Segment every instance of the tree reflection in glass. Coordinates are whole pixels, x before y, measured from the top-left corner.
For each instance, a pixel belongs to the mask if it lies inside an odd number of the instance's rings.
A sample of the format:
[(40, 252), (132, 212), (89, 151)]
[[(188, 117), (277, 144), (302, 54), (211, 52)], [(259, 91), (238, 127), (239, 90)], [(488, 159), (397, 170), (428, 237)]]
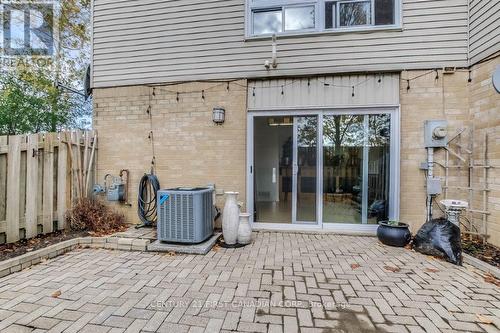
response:
[(297, 164), (298, 168), (297, 173), (297, 213), (296, 220), (299, 222), (313, 222), (317, 221), (316, 197), (317, 189), (316, 183), (317, 181), (317, 148), (318, 144), (317, 131), (318, 121), (316, 116), (307, 116), (303, 117), (296, 117), (297, 121)]
[(323, 223), (361, 223), (362, 185), (363, 157), (363, 149), (365, 137), (364, 128), (364, 116), (360, 115), (341, 115), (337, 116), (324, 116), (323, 123)]
[(371, 24), (371, 4), (369, 0), (364, 2), (339, 3), (339, 18), (340, 26), (345, 27), (363, 25), (367, 25)]
[(380, 115), (369, 115), (368, 146), (368, 209), (367, 213), (368, 223), (376, 223), (388, 219), (389, 186), (390, 176), (390, 114), (382, 114)]

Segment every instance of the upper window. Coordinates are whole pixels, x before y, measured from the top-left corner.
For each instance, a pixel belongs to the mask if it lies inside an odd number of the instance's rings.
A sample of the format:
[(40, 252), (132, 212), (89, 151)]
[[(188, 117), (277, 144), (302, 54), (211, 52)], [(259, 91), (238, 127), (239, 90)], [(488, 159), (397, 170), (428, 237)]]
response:
[(357, 29), (388, 26), (392, 27), (397, 26), (399, 0), (248, 0), (248, 34), (252, 36), (321, 31)]

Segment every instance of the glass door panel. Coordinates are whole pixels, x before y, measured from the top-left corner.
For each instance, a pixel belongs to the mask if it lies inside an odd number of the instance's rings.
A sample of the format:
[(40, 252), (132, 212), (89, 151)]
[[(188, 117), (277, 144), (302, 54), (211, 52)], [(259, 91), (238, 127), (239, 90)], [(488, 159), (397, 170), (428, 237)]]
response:
[(364, 141), (365, 141), (364, 116), (354, 115), (324, 115), (323, 120), (323, 223), (362, 223), (363, 179)]
[(293, 117), (254, 117), (254, 222), (269, 223), (292, 223), (292, 204), (293, 200), (292, 189), (292, 173), (294, 157), (293, 141), (293, 134), (294, 130), (293, 121)]
[(391, 118), (389, 114), (375, 114), (373, 115), (324, 115), (323, 120), (323, 223), (377, 224), (379, 221), (388, 219), (389, 207), (390, 157)]
[(297, 223), (306, 222), (317, 222), (317, 209), (316, 205), (317, 199), (317, 172), (318, 166), (317, 162), (318, 136), (318, 120), (316, 116), (305, 116), (303, 117), (295, 117), (296, 141), (296, 169), (294, 186), (296, 190), (296, 214), (295, 219)]
[(368, 145), (368, 199), (367, 223), (376, 224), (380, 221), (388, 220), (389, 212), (389, 195), (390, 173), (390, 150), (391, 144), (390, 140), (391, 128), (391, 118), (389, 114), (383, 114), (379, 115), (368, 115), (369, 130)]

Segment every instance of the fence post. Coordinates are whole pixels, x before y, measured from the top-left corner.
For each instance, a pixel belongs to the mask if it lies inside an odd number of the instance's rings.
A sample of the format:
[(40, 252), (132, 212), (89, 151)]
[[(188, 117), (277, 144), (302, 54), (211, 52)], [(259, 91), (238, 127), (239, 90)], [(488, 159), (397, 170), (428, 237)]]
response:
[(39, 134), (32, 134), (28, 136), (26, 158), (27, 162), (26, 181), (26, 218), (25, 222), (26, 234), (26, 238), (32, 238), (36, 236), (38, 232), (37, 227), (37, 214), (38, 176), (38, 146)]
[(20, 167), (21, 151), (20, 147), (22, 136), (9, 136), (8, 141), (8, 146), (7, 189), (6, 220), (6, 240), (8, 244), (19, 240), (19, 227), (20, 209), (19, 205), (20, 195)]

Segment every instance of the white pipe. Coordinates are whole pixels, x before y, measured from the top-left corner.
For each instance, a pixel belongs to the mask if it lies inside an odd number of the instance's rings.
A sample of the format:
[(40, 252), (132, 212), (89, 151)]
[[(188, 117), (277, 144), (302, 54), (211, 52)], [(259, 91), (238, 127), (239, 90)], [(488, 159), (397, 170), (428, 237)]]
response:
[(275, 33), (272, 37), (272, 66), (273, 68), (277, 68), (278, 64), (277, 63), (277, 47), (276, 36)]
[[(434, 161), (434, 148), (430, 147), (428, 148), (427, 149), (427, 156), (428, 170), (427, 174), (428, 178), (429, 179), (433, 177)], [(427, 218), (430, 220), (432, 217), (432, 195), (428, 194), (427, 195)]]
[(434, 161), (433, 154), (434, 156), (434, 148), (430, 147), (431, 148), (427, 148), (428, 158), (427, 156), (428, 168), (428, 177), (431, 178), (433, 177)]

